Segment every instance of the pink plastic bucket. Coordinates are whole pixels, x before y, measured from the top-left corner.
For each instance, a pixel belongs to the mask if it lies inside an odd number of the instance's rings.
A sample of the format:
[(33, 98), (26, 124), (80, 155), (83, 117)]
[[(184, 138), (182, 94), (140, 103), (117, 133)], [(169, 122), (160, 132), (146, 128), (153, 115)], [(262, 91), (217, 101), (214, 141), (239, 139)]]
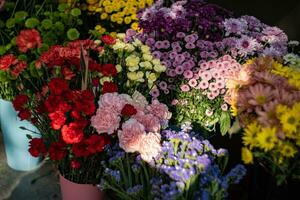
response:
[(99, 188), (94, 185), (88, 184), (78, 184), (70, 181), (66, 179), (62, 176), (60, 174), (60, 185), (62, 197), (63, 200), (102, 200), (104, 199), (104, 195)]

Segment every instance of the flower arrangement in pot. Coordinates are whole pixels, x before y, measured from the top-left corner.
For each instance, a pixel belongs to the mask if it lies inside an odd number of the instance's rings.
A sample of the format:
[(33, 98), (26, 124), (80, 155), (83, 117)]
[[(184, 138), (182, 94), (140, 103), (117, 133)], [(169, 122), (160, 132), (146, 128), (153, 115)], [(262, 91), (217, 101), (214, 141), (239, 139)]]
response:
[[(33, 94), (20, 94), (14, 99), (13, 103), (20, 116), (33, 122), (42, 134), (42, 138), (31, 138), (29, 152), (35, 157), (43, 155), (52, 160), (62, 176), (66, 179), (76, 183), (87, 184), (97, 184), (101, 175), (101, 168), (99, 168), (101, 161), (106, 160), (105, 147), (110, 144), (114, 144), (118, 140), (126, 146), (126, 141), (133, 136), (130, 129), (144, 131), (142, 136), (135, 139), (144, 143), (144, 159), (151, 159), (155, 153), (147, 151), (147, 142), (160, 137), (158, 133), (162, 127), (166, 125), (171, 115), (166, 106), (154, 99), (150, 105), (146, 98), (138, 90), (148, 95), (153, 83), (145, 77), (144, 81), (130, 80), (128, 74), (130, 70), (126, 64), (127, 52), (118, 52), (112, 48), (119, 42), (110, 36), (102, 36), (101, 41), (81, 40), (71, 42), (64, 46), (54, 45), (41, 55), (39, 59), (35, 64), (41, 75), (35, 86), (37, 92)], [(132, 54), (142, 62), (143, 57), (142, 42), (136, 44), (132, 44), (129, 53)], [(128, 151), (137, 151), (133, 147)], [(153, 69), (153, 73), (160, 74)], [(157, 65), (161, 67), (159, 61)], [(102, 42), (102, 46), (98, 45)]]
[[(11, 102), (17, 94), (25, 93), (31, 95), (37, 91), (36, 84), (44, 74), (35, 63), (42, 53), (48, 50), (49, 46), (55, 44), (73, 40), (79, 37), (79, 33), (76, 29), (82, 23), (79, 14), (66, 7), (64, 9), (56, 4), (45, 3), (33, 5), (38, 2), (27, 1), (25, 8), (18, 0), (17, 2), (7, 2), (4, 6), (1, 15), (0, 25), (1, 27), (0, 36), (1, 40), (0, 51), (0, 87), (1, 127), (3, 135), (6, 152), (7, 162), (10, 167), (17, 170), (27, 171), (38, 167), (41, 160), (40, 158), (33, 158), (28, 152), (28, 138), (26, 138), (26, 133), (32, 137), (38, 137), (32, 132), (38, 132), (37, 128), (25, 119), (28, 113), (24, 112), (17, 114)], [(20, 129), (21, 126), (32, 131), (30, 132), (24, 129)], [(78, 34), (72, 34), (72, 30), (78, 33)]]

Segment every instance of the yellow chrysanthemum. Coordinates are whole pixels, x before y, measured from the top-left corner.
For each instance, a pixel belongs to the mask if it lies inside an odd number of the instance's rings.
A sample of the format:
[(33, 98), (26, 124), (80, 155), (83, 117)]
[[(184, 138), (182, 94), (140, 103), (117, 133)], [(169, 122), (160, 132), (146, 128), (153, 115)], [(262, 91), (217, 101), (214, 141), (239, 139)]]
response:
[(256, 122), (253, 122), (246, 127), (244, 131), (243, 138), (242, 136), (243, 143), (245, 146), (249, 146), (250, 149), (254, 148), (258, 143), (257, 138), (258, 134), (261, 130), (261, 129), (260, 125)]
[(233, 105), (231, 105), (230, 109), (232, 117), (233, 116), (237, 116), (238, 114), (238, 110), (237, 106)]
[(242, 160), (245, 164), (249, 164), (253, 163), (253, 155), (251, 151), (247, 148), (243, 147), (241, 151)]
[(277, 136), (276, 135), (276, 128), (274, 127), (265, 127), (267, 128), (262, 128), (261, 132), (258, 133), (257, 138), (258, 143), (258, 147), (262, 149), (266, 152), (271, 150), (273, 149), (275, 145), (278, 140)]
[(275, 63), (274, 65), (273, 63), (273, 68), (272, 73), (282, 76), (288, 79), (289, 84), (293, 85), (293, 86), (298, 88), (299, 90), (300, 88), (300, 70), (296, 68), (286, 67), (288, 66), (283, 66), (283, 65), (279, 63)]
[(287, 157), (294, 157), (294, 155), (295, 155), (297, 151), (295, 147), (290, 143), (286, 142), (284, 142), (284, 144), (283, 142), (281, 146), (280, 144), (280, 152), (282, 156)]
[(100, 17), (103, 21), (104, 19), (108, 18), (108, 14), (104, 12), (103, 12)]
[(299, 125), (300, 121), (300, 116), (299, 111), (297, 114), (297, 110), (291, 109), (293, 110), (289, 110), (289, 109), (285, 111), (287, 112), (281, 113), (283, 114), (279, 117), (282, 127), (283, 131), (288, 135), (292, 135), (290, 134), (296, 133), (298, 125)]

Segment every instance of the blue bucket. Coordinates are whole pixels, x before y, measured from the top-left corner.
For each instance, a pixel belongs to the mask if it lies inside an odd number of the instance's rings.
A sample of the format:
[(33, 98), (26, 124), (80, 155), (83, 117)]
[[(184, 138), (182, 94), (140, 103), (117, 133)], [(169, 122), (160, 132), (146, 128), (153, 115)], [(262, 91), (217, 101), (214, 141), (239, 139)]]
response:
[(0, 120), (1, 128), (4, 140), (4, 143), (7, 161), (8, 164), (12, 169), (20, 171), (27, 171), (32, 170), (38, 167), (42, 159), (38, 158), (32, 157), (28, 151), (29, 147), (29, 140), (26, 135), (30, 135), (34, 138), (41, 136), (39, 134), (35, 134), (29, 131), (20, 129), (20, 127), (24, 127), (29, 130), (36, 132), (38, 132), (37, 128), (29, 122), (25, 120), (21, 121), (18, 117), (16, 112), (11, 102), (0, 99)]

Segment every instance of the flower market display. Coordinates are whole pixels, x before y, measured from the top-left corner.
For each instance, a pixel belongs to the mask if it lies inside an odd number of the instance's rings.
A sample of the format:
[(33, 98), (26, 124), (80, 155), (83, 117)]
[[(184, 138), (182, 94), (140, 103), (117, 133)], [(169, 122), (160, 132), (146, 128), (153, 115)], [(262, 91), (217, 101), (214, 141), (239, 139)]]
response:
[[(255, 17), (247, 15), (237, 16), (226, 8), (201, 0), (61, 0), (57, 1), (39, 0), (17, 1), (0, 1), (0, 98), (11, 102), (20, 120), (28, 120), (37, 128), (18, 127), (29, 133), (25, 142), (32, 157), (42, 158), (51, 163), (60, 176), (61, 191), (63, 200), (101, 199), (148, 200), (212, 200), (233, 199), (243, 193), (255, 192), (257, 169), (262, 168), (278, 185), (287, 185), (292, 181), (300, 182), (300, 71), (299, 42), (289, 40), (287, 34), (278, 27), (266, 24)], [(65, 183), (72, 183), (74, 188), (69, 191)], [(81, 189), (89, 185), (93, 190)], [(5, 116), (4, 110), (0, 110), (1, 116)]]

